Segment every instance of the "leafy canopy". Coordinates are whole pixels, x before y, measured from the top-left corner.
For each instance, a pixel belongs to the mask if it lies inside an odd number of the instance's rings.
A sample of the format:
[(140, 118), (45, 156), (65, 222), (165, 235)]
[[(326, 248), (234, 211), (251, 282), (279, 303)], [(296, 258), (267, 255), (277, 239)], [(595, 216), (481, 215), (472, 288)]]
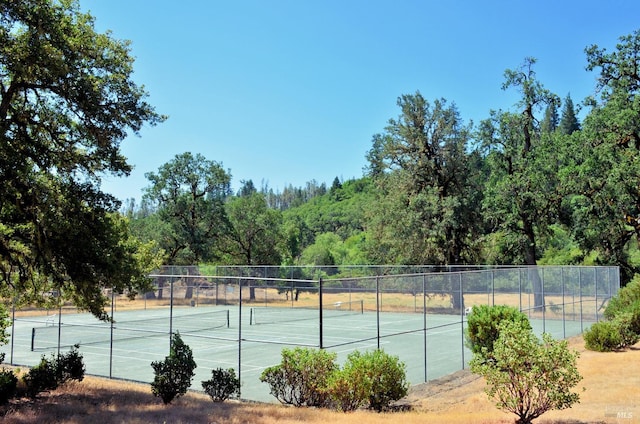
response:
[(42, 294), (54, 290), (72, 298), (78, 306), (102, 317), (105, 300), (100, 289), (106, 287), (133, 292), (144, 284), (144, 271), (133, 256), (127, 228), (112, 215), (120, 205), (114, 197), (99, 190), (101, 178), (105, 173), (121, 176), (129, 173), (131, 168), (120, 150), (120, 143), (129, 132), (138, 133), (145, 123), (153, 125), (163, 120), (146, 101), (147, 92), (132, 81), (133, 62), (128, 43), (94, 31), (94, 17), (80, 11), (78, 2), (73, 0), (27, 0), (0, 3), (0, 165), (0, 284), (2, 294), (20, 293), (25, 301), (42, 299)]

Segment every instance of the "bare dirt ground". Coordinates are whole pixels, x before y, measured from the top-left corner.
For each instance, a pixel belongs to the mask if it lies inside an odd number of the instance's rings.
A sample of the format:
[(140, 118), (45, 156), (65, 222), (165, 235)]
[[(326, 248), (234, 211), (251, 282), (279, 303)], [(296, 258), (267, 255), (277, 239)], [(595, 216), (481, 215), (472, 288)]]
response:
[[(26, 399), (15, 400), (1, 409), (2, 422), (9, 424), (52, 423), (72, 424), (81, 423), (179, 423), (283, 424), (300, 423), (384, 424), (397, 423), (405, 424), (444, 423), (514, 423), (514, 415), (499, 411), (484, 393), (484, 380), (466, 371), (461, 371), (440, 379), (412, 387), (409, 395), (399, 403), (399, 411), (380, 414), (368, 411), (358, 411), (347, 414), (319, 409), (286, 407), (281, 405), (231, 401), (216, 405), (203, 393), (190, 393), (167, 406), (152, 396), (149, 385), (123, 382), (90, 377), (81, 382), (71, 383), (32, 402)], [(583, 379), (577, 388), (582, 401), (570, 409), (545, 413), (536, 423), (576, 424), (583, 423), (640, 423), (640, 344), (624, 352), (602, 353), (585, 351), (581, 336), (570, 339), (570, 346), (582, 353), (577, 363)]]

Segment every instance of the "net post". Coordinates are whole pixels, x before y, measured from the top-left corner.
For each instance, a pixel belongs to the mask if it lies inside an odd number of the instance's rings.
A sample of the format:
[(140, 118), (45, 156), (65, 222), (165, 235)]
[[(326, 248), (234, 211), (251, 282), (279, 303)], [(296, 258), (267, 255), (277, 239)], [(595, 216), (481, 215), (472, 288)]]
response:
[(36, 328), (34, 327), (32, 327), (31, 340), (31, 350), (33, 353), (34, 349), (35, 340)]

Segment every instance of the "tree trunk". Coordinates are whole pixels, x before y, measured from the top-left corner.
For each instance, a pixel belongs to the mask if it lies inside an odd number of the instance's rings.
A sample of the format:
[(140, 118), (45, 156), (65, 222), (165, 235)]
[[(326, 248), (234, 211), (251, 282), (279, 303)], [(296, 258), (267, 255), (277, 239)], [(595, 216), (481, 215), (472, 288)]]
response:
[(187, 285), (185, 295), (185, 299), (192, 299), (193, 297), (193, 286), (189, 280), (188, 278), (186, 282)]
[(190, 266), (186, 267), (187, 273), (187, 277), (185, 281), (186, 285), (185, 299), (192, 299), (193, 297), (193, 293), (196, 282), (196, 278), (189, 278), (190, 275), (195, 275), (195, 276), (200, 275), (198, 268), (196, 267), (193, 273), (191, 274), (190, 274), (190, 270)]
[[(458, 270), (454, 267), (449, 269), (449, 282), (451, 289), (451, 301), (452, 307), (454, 311), (461, 312), (464, 308), (464, 303), (460, 285), (459, 274), (454, 274), (452, 273)], [(454, 278), (457, 276), (459, 278)]]
[(159, 277), (158, 280), (158, 294), (157, 298), (160, 300), (163, 299), (163, 290), (165, 282), (163, 277)]
[(524, 225), (525, 233), (528, 241), (524, 249), (525, 265), (535, 266), (529, 270), (529, 278), (531, 282), (534, 296), (534, 307), (537, 309), (544, 309), (545, 303), (541, 277), (537, 268), (536, 253), (536, 248), (535, 237), (532, 226), (529, 222), (525, 221)]

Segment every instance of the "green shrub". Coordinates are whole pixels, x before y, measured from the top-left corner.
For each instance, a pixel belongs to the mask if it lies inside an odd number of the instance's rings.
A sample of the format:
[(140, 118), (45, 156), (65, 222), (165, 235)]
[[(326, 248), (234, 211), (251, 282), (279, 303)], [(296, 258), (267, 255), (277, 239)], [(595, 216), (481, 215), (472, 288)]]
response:
[(236, 377), (234, 369), (231, 368), (226, 370), (219, 368), (212, 370), (212, 378), (206, 381), (202, 381), (202, 386), (204, 390), (211, 398), (215, 402), (222, 402), (234, 395), (239, 397), (240, 389), (240, 380)]
[(55, 390), (59, 384), (58, 382), (55, 361), (48, 359), (43, 355), (39, 364), (31, 368), (23, 377), (26, 388), (26, 395), (33, 399), (41, 392), (51, 390)]
[(6, 344), (8, 341), (8, 335), (6, 329), (10, 326), (12, 321), (10, 320), (8, 310), (7, 312), (6, 306), (2, 303), (0, 303), (0, 345)]
[(618, 349), (622, 342), (619, 326), (615, 323), (611, 321), (602, 321), (593, 324), (585, 331), (583, 337), (585, 341), (585, 347), (590, 350), (601, 352), (608, 352)]
[(85, 368), (82, 355), (78, 351), (80, 345), (75, 345), (68, 353), (58, 355), (57, 357), (52, 354), (51, 358), (47, 358), (43, 355), (39, 364), (31, 369), (23, 378), (26, 388), (26, 392), (29, 397), (34, 398), (41, 392), (56, 389), (61, 385), (70, 380), (76, 380), (80, 381), (84, 378)]
[(334, 371), (329, 378), (327, 384), (329, 397), (331, 401), (331, 406), (336, 409), (343, 412), (347, 412), (355, 410), (366, 404), (369, 399), (371, 391), (371, 381), (363, 370), (360, 362), (356, 361), (350, 356), (342, 369)]
[(493, 306), (483, 305), (477, 305), (472, 308), (471, 312), (468, 316), (468, 326), (466, 332), (466, 338), (467, 346), (471, 349), (472, 353), (482, 355), (486, 359), (490, 357), (493, 350), (493, 346), (499, 335), (498, 327), (504, 321), (517, 322), (521, 324), (523, 328), (531, 329), (527, 316), (516, 308), (504, 305), (497, 305)]
[(330, 401), (327, 389), (327, 382), (332, 373), (338, 369), (335, 362), (337, 354), (323, 350), (299, 347), (294, 349), (282, 349), (282, 360), (280, 364), (265, 369), (260, 377), (260, 381), (268, 384), (270, 388), (270, 393), (282, 403), (297, 406), (306, 406), (323, 407), (328, 406)]
[(579, 400), (579, 395), (570, 391), (582, 378), (577, 370), (577, 362), (578, 352), (571, 352), (566, 341), (555, 341), (547, 334), (543, 334), (542, 342), (534, 335), (531, 329), (522, 322), (505, 321), (498, 326), (499, 336), (493, 346), (492, 361), (487, 361), (482, 354), (475, 353), (470, 364), (471, 371), (484, 377), (487, 384), (486, 394), (495, 400), (498, 408), (516, 414), (519, 418), (517, 423), (529, 423), (548, 410), (569, 408)]
[(0, 404), (5, 404), (11, 399), (15, 396), (16, 392), (18, 379), (11, 370), (0, 370)]
[(633, 311), (624, 312), (617, 315), (612, 322), (617, 329), (620, 336), (620, 344), (619, 348), (625, 348), (633, 345), (640, 340), (640, 336), (637, 331), (637, 328), (640, 323), (640, 311), (636, 310), (635, 312)]
[[(629, 310), (633, 304), (640, 302), (640, 279), (636, 278), (624, 287), (620, 289), (618, 293), (612, 298), (610, 300), (604, 312), (604, 315), (607, 320), (613, 320), (618, 314)], [(636, 333), (640, 333), (640, 329), (637, 329)]]
[(83, 356), (79, 352), (79, 345), (75, 344), (68, 353), (59, 355), (55, 361), (56, 378), (59, 384), (62, 384), (69, 380), (73, 380), (82, 381), (84, 377), (86, 368), (83, 362)]
[(154, 380), (151, 384), (153, 395), (161, 398), (164, 404), (168, 404), (175, 398), (184, 395), (187, 391), (195, 374), (194, 370), (197, 366), (194, 360), (191, 348), (182, 341), (179, 333), (174, 333), (172, 337), (171, 347), (169, 356), (165, 357), (165, 361), (155, 361), (151, 364), (155, 375)]
[[(352, 376), (353, 403), (357, 400), (356, 394), (366, 392), (366, 399), (369, 403), (369, 408), (380, 412), (389, 408), (391, 403), (404, 397), (408, 393), (409, 385), (406, 379), (406, 365), (396, 356), (389, 355), (382, 350), (376, 350), (362, 353), (355, 351), (348, 356), (344, 369)], [(340, 396), (344, 399), (344, 395)]]

